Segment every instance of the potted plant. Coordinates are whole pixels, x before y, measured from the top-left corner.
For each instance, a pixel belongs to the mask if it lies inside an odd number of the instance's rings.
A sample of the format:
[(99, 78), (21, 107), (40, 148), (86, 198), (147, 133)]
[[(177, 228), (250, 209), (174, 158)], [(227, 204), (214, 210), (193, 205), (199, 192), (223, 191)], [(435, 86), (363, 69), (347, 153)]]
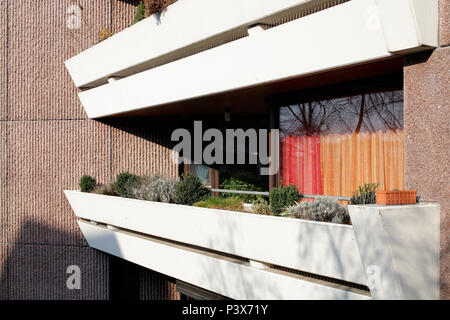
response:
[(398, 205), (411, 204), (415, 204), (416, 202), (417, 191), (413, 190), (394, 190), (388, 191), (384, 190), (376, 191), (376, 203), (380, 205)]

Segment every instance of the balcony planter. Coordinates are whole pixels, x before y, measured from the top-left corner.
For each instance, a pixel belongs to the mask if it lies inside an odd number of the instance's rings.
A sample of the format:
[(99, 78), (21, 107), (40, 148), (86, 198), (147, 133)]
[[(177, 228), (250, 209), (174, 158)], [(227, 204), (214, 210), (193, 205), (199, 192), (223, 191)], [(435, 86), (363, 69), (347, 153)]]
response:
[[(371, 297), (380, 298), (435, 298), (439, 293), (439, 250), (439, 205), (389, 206), (351, 206), (349, 211), (354, 225), (344, 225), (229, 211), (154, 202), (70, 191), (64, 191), (77, 218), (81, 230), (90, 246), (183, 281), (234, 299), (366, 299)], [(370, 285), (374, 265), (379, 265), (388, 277), (383, 279), (381, 287), (370, 288), (370, 292), (361, 290), (363, 286)], [(429, 268), (425, 274), (420, 273), (420, 268)]]
[(380, 205), (395, 205), (416, 204), (416, 199), (417, 191), (407, 190), (395, 190), (393, 191), (376, 191), (376, 203)]
[(145, 234), (200, 247), (253, 260), (339, 279), (361, 284), (366, 284), (359, 253), (351, 226), (245, 213), (131, 199), (70, 191), (64, 191), (77, 217)]

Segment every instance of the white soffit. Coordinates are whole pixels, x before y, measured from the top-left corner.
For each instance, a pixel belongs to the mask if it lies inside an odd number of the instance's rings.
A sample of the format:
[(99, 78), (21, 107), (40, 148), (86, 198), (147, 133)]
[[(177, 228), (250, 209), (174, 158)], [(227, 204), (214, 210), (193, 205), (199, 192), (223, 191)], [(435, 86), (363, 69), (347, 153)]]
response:
[(113, 230), (79, 221), (77, 222), (90, 247), (92, 247), (177, 279), (233, 299), (257, 300), (264, 299), (331, 299), (335, 300), (360, 299), (370, 299), (370, 296), (321, 284), (319, 282), (304, 280), (300, 278), (287, 276), (283, 274), (256, 268), (249, 265), (233, 259), (225, 259), (212, 255), (208, 255), (182, 248), (162, 242), (132, 235), (118, 230)]

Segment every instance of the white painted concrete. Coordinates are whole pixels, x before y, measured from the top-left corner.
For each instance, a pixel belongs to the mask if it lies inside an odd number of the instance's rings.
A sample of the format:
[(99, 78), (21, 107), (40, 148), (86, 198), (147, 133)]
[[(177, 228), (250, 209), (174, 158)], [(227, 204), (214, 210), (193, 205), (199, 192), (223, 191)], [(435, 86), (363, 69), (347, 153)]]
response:
[[(273, 264), (359, 283), (368, 284), (373, 299), (439, 299), (439, 233), (440, 205), (435, 203), (398, 206), (348, 206), (353, 226), (340, 225), (184, 206), (83, 193), (76, 191), (64, 191), (76, 215), (81, 218), (88, 219), (92, 223), (78, 222), (90, 246), (201, 287), (231, 297), (249, 299), (340, 299), (367, 298), (363, 296), (314, 283), (267, 271), (266, 264)], [(125, 232), (119, 229), (127, 229), (135, 232), (227, 253), (253, 260), (250, 264), (210, 255), (187, 248), (169, 244)], [(182, 268), (177, 261), (183, 261)], [(98, 223), (107, 224), (102, 228)]]
[[(395, 206), (348, 206), (359, 249), (367, 275), (369, 287), (372, 295), (375, 299), (439, 299), (439, 279), (440, 233), (439, 225), (440, 217), (440, 204), (431, 203), (426, 204)], [(380, 280), (377, 287), (371, 288), (371, 277), (373, 280), (375, 268), (379, 270)]]
[(389, 52), (408, 53), (422, 46), (438, 47), (438, 0), (376, 0), (377, 9)]
[(290, 79), (352, 65), (391, 57), (393, 53), (410, 52), (423, 49), (423, 45), (432, 45), (431, 34), (437, 31), (436, 22), (432, 14), (422, 14), (416, 10), (415, 3), (420, 3), (420, 8), (430, 6), (434, 8), (434, 0), (430, 1), (428, 5), (416, 1), (354, 0), (281, 25), (194, 55), (139, 73), (109, 84), (104, 85), (79, 93), (79, 97), (90, 119), (99, 118), (182, 101)]
[(231, 254), (265, 263), (273, 264), (366, 285), (366, 278), (352, 227), (348, 225), (335, 224), (227, 211), (145, 201), (70, 191), (64, 191), (73, 209), (78, 217), (142, 233)]
[(207, 39), (213, 39), (231, 30), (246, 27), (268, 16), (293, 7), (316, 0), (208, 0), (180, 0), (169, 7), (163, 14), (151, 16), (71, 58), (65, 64), (74, 82), (77, 87), (87, 87), (97, 83), (105, 83), (107, 78), (121, 73), (125, 70), (134, 68), (134, 72), (142, 71), (140, 64), (149, 63), (177, 51), (177, 55), (194, 50), (196, 44)]
[(266, 299), (340, 299), (344, 300), (351, 299), (370, 299), (369, 296), (356, 293), (297, 278), (252, 267), (237, 261), (222, 259), (215, 257), (158, 242), (141, 237), (131, 235), (123, 232), (110, 230), (79, 221), (78, 223), (88, 243), (92, 247), (172, 277), (216, 293), (235, 299), (249, 299), (253, 300)]

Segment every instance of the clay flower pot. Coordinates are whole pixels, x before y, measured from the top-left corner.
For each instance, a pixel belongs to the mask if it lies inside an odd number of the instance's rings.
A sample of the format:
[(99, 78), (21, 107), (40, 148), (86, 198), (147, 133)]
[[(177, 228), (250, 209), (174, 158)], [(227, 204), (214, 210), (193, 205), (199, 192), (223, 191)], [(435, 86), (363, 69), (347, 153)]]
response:
[(395, 205), (412, 204), (416, 204), (416, 199), (417, 191), (413, 190), (397, 190), (393, 191), (376, 191), (376, 204), (383, 205)]

